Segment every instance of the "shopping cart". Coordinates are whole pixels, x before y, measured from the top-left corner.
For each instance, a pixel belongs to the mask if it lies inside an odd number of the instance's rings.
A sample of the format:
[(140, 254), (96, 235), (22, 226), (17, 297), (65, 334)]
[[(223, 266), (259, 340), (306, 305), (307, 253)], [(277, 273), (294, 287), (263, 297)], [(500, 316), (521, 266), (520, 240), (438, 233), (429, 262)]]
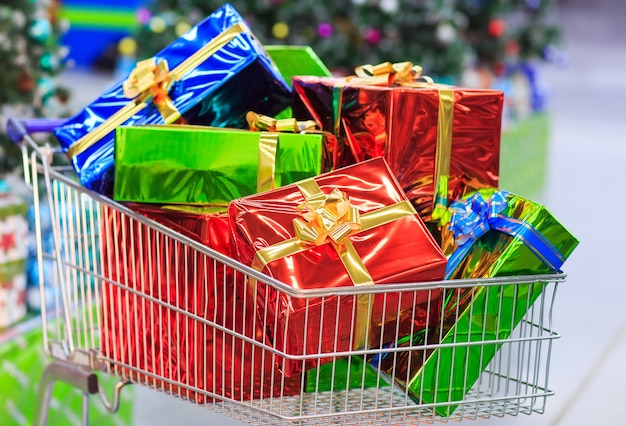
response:
[[(99, 394), (108, 410), (115, 413), (123, 385), (130, 383), (146, 386), (251, 424), (414, 424), (544, 412), (547, 397), (554, 395), (548, 386), (551, 345), (559, 336), (552, 328), (552, 314), (557, 286), (566, 276), (561, 274), (394, 285), (307, 290), (298, 290), (265, 275), (78, 184), (72, 168), (57, 159), (61, 150), (37, 140), (36, 134), (48, 132), (59, 123), (54, 120), (11, 120), (7, 132), (22, 148), (26, 183), (32, 187), (35, 213), (44, 203), (50, 207), (54, 244), (50, 251), (41, 244), (42, 216), (35, 215), (40, 284), (44, 286), (43, 262), (53, 262), (55, 304), (51, 310), (42, 299), (43, 344), (51, 359), (42, 379), (37, 424), (45, 424), (50, 392), (55, 381), (66, 381), (85, 394), (84, 419), (87, 423), (88, 395)], [(399, 298), (427, 301), (402, 312), (410, 324), (426, 323), (429, 327), (400, 344), (383, 344), (372, 337), (367, 347), (346, 350), (335, 343), (333, 351), (295, 353), (278, 349), (281, 336), (269, 335), (267, 323), (277, 310), (279, 301), (299, 299), (307, 306), (301, 318), (308, 329), (303, 338), (319, 332), (319, 339), (338, 336), (319, 324), (319, 309), (327, 309), (323, 317), (337, 315), (336, 324), (345, 324), (346, 309), (357, 299), (383, 300), (383, 317), (393, 319), (385, 325), (393, 338), (384, 341), (397, 342), (400, 333)], [(445, 322), (439, 314), (441, 300), (482, 296), (495, 302), (495, 311), (470, 316), (480, 331), (471, 338), (456, 336), (449, 342), (440, 341)], [(111, 397), (102, 390), (96, 373), (117, 376), (120, 380)], [(418, 379), (411, 391), (397, 384), (410, 378), (397, 375), (401, 363)], [(502, 310), (511, 296), (525, 308), (511, 316)], [(423, 369), (429, 361), (437, 374), (430, 385)], [(287, 365), (296, 367), (298, 374), (281, 374)], [(429, 396), (428, 385), (447, 391)], [(254, 303), (262, 291), (265, 304)], [(353, 320), (357, 311), (347, 309)]]

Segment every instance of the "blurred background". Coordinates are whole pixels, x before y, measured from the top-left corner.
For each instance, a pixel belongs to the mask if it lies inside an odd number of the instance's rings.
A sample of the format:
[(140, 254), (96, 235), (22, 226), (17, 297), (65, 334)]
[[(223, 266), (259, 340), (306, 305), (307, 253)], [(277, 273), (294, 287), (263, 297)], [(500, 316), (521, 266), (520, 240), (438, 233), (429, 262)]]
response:
[[(626, 180), (624, 126), (626, 82), (623, 78), (626, 61), (626, 3), (620, 0), (598, 0), (592, 3), (581, 0), (435, 0), (232, 0), (259, 39), (266, 45), (298, 44), (311, 46), (334, 75), (348, 75), (358, 64), (411, 60), (437, 81), (465, 86), (501, 89), (505, 94), (501, 164), (501, 187), (544, 204), (582, 243), (563, 267), (570, 277), (559, 289), (554, 310), (554, 328), (563, 336), (554, 346), (549, 381), (557, 396), (549, 397), (545, 414), (475, 421), (479, 424), (522, 425), (550, 425), (623, 424), (621, 404), (625, 396), (626, 314), (622, 306), (626, 290), (619, 277), (610, 278), (620, 260), (626, 233), (618, 224), (605, 228), (615, 213), (626, 210), (626, 204), (616, 191)], [(150, 56), (184, 33), (224, 2), (216, 0), (4, 0), (0, 6), (0, 127), (9, 116), (62, 117), (71, 116), (128, 73), (137, 61)], [(5, 277), (15, 290), (10, 300), (17, 306), (10, 323), (0, 324), (0, 416), (3, 424), (27, 424), (38, 379), (45, 361), (40, 349), (38, 273), (34, 266), (33, 215), (28, 195), (19, 184), (21, 155), (0, 130), (0, 194), (19, 208), (10, 210), (16, 229), (31, 229), (22, 252), (23, 268), (19, 274)], [(106, 416), (98, 403), (92, 403), (92, 424), (173, 425), (227, 424), (227, 419), (208, 411), (146, 389), (132, 388), (123, 393), (122, 410), (117, 416)], [(58, 385), (52, 409), (65, 416), (60, 424), (76, 424), (81, 402), (70, 390)], [(19, 403), (5, 398), (14, 383), (22, 390)], [(0, 222), (8, 216), (0, 202)], [(15, 373), (18, 367), (27, 373)]]

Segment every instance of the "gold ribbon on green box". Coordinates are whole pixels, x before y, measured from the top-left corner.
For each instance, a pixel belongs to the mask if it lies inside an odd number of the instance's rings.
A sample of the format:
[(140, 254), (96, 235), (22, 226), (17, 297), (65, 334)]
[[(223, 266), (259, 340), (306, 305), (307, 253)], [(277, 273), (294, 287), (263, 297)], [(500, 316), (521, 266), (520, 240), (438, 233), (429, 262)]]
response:
[(168, 94), (174, 82), (179, 80), (186, 74), (196, 68), (237, 36), (248, 31), (244, 24), (236, 23), (223, 32), (186, 59), (171, 71), (165, 59), (157, 63), (152, 59), (139, 62), (123, 86), (125, 96), (131, 99), (129, 103), (112, 115), (93, 131), (87, 134), (71, 145), (66, 154), (70, 160), (90, 147), (103, 137), (128, 120), (133, 116), (148, 106), (150, 102), (154, 103), (164, 120), (165, 124), (170, 124), (179, 119), (181, 115), (174, 105)]
[[(357, 208), (351, 205), (349, 199), (345, 193), (336, 188), (329, 194), (324, 193), (314, 179), (308, 179), (296, 184), (306, 202), (297, 207), (301, 217), (295, 218), (293, 222), (295, 237), (264, 248), (256, 252), (252, 267), (260, 271), (271, 262), (289, 256), (329, 243), (338, 255), (355, 286), (367, 286), (374, 285), (374, 281), (349, 237), (353, 235), (417, 213), (409, 201), (402, 201), (361, 215)], [(359, 294), (355, 325), (355, 348), (363, 347), (367, 339), (366, 332), (370, 321), (373, 304), (370, 296), (366, 294)]]
[(317, 125), (313, 120), (303, 121), (298, 121), (294, 118), (277, 120), (277, 119), (250, 111), (245, 116), (251, 131), (261, 131), (259, 142), (259, 162), (257, 182), (257, 192), (263, 192), (274, 188), (275, 167), (279, 136), (279, 132), (302, 133), (319, 129)]

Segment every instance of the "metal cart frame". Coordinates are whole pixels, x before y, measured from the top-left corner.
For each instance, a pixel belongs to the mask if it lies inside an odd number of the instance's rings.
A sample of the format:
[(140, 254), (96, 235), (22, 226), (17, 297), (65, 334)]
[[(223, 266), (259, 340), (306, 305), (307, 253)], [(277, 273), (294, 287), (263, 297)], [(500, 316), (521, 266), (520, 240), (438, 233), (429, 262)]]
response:
[[(25, 182), (32, 188), (36, 213), (44, 203), (50, 207), (54, 246), (50, 249), (42, 244), (42, 215), (36, 214), (37, 252), (42, 299), (43, 346), (52, 359), (42, 378), (36, 424), (46, 424), (47, 406), (54, 381), (66, 381), (84, 392), (84, 424), (88, 419), (88, 395), (99, 394), (108, 410), (116, 412), (121, 390), (128, 382), (146, 386), (253, 424), (415, 424), (544, 412), (547, 397), (553, 395), (548, 383), (552, 342), (560, 336), (552, 328), (552, 315), (557, 286), (566, 279), (563, 273), (533, 276), (312, 290), (297, 290), (209, 248), (78, 184), (71, 167), (57, 164), (55, 157), (61, 151), (45, 143), (42, 147), (31, 134), (48, 132), (60, 122), (56, 120), (10, 120), (7, 127), (8, 134), (22, 146)], [(272, 313), (281, 301), (295, 298), (306, 301), (305, 321), (313, 321), (313, 310), (337, 300), (337, 306), (348, 306), (357, 298), (383, 298), (385, 311), (393, 312), (394, 295), (414, 296), (427, 292), (433, 305), (440, 294), (472, 294), (478, 289), (509, 290), (520, 296), (528, 286), (541, 286), (537, 300), (528, 300), (529, 309), (510, 335), (443, 344), (427, 339), (400, 347), (372, 343), (365, 348), (301, 353), (280, 350), (265, 337), (259, 338), (258, 329), (267, 330), (267, 320), (279, 321)], [(370, 360), (384, 356), (401, 357), (417, 354), (425, 360), (430, 352), (444, 348), (493, 347), (500, 348), (465, 397), (427, 403), (398, 385)], [(323, 361), (331, 364), (330, 388), (324, 388), (324, 374), (303, 374), (292, 379), (275, 373), (266, 374), (267, 366), (295, 363), (304, 370)], [(335, 363), (348, 359), (348, 377), (357, 357), (366, 363), (357, 384), (339, 381)], [(44, 263), (52, 262), (55, 301), (53, 309), (45, 306)], [(96, 372), (115, 375), (120, 379), (111, 399), (101, 389)], [(365, 383), (366, 368), (388, 381), (371, 387)], [(207, 290), (202, 297), (189, 292), (189, 287)], [(260, 292), (265, 291), (265, 306), (255, 303)], [(443, 416), (439, 408), (449, 406), (457, 408)], [(408, 314), (413, 321), (418, 314), (416, 310)], [(234, 287), (235, 297), (224, 295)], [(392, 324), (399, 333), (399, 320)], [(245, 328), (251, 323), (253, 333)], [(244, 317), (244, 325), (236, 323)]]

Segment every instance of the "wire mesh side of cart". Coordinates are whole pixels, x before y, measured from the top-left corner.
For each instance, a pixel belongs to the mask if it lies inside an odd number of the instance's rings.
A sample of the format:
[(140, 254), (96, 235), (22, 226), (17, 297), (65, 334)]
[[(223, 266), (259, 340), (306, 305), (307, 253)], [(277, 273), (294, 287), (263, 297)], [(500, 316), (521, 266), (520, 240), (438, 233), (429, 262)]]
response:
[[(46, 312), (45, 345), (53, 356), (72, 360), (88, 360), (89, 365), (132, 382), (148, 386), (252, 424), (412, 424), (544, 411), (546, 398), (552, 394), (548, 386), (550, 356), (555, 333), (550, 321), (557, 287), (564, 275), (533, 276), (484, 280), (392, 285), (302, 292), (282, 284), (99, 195), (87, 191), (64, 173), (33, 153), (29, 160), (34, 187), (42, 176), (47, 191), (34, 190), (35, 204), (50, 204), (55, 244), (49, 252), (39, 243), (40, 262), (54, 262), (55, 310)], [(450, 326), (467, 314), (462, 305), (444, 302), (480, 299), (491, 300), (491, 310), (470, 303), (468, 332), (450, 333)], [(523, 309), (503, 323), (500, 314), (511, 300), (522, 300)], [(427, 376), (427, 362), (431, 372), (456, 371), (457, 377)], [(428, 396), (429, 389), (448, 389), (444, 395)], [(442, 306), (457, 306), (446, 313)]]

